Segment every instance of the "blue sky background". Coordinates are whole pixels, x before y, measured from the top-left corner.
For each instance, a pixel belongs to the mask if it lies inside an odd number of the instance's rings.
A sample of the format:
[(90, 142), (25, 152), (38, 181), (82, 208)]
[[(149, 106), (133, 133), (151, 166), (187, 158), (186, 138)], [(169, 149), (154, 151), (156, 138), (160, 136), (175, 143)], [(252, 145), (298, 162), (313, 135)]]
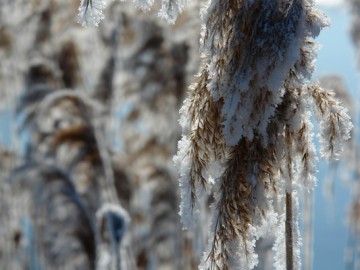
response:
[[(330, 202), (324, 197), (323, 190), (324, 178), (326, 177), (327, 165), (323, 162), (319, 163), (318, 186), (315, 190), (314, 223), (314, 270), (338, 270), (345, 269), (345, 262), (344, 262), (346, 243), (348, 239), (346, 220), (347, 214), (347, 208), (350, 201), (350, 190), (340, 179), (335, 179), (335, 194), (332, 202)], [(333, 2), (341, 2), (341, 1), (328, 1), (327, 3), (323, 1), (327, 6), (319, 7), (331, 18), (331, 27), (323, 30), (318, 40), (321, 45), (318, 55), (317, 68), (313, 78), (323, 75), (330, 74), (337, 74), (342, 76), (354, 100), (359, 101), (359, 75), (356, 69), (356, 62), (355, 50), (349, 32), (351, 20), (347, 8), (344, 4), (337, 5)]]

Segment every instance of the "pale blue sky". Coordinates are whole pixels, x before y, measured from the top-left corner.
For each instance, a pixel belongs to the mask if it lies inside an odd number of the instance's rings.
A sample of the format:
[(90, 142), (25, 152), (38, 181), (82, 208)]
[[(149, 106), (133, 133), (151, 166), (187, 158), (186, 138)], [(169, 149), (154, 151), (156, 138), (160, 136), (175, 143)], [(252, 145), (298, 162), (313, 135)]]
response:
[[(350, 197), (349, 188), (344, 185), (340, 180), (336, 179), (335, 184), (335, 193), (334, 200), (331, 204), (324, 198), (323, 191), (323, 186), (326, 168), (326, 164), (323, 161), (319, 166), (320, 171), (318, 175), (319, 181), (318, 186), (315, 191), (314, 237), (314, 270), (340, 270), (345, 269), (345, 265), (344, 260), (346, 244), (348, 239), (346, 223), (347, 209)], [(355, 100), (359, 100), (359, 77), (356, 70), (355, 55), (355, 51), (349, 34), (350, 24), (350, 18), (349, 13), (344, 4), (331, 6), (320, 7), (331, 18), (331, 27), (323, 30), (318, 40), (321, 44), (321, 48), (318, 55), (317, 68), (314, 78), (321, 75), (332, 74), (338, 74), (343, 77), (349, 90)], [(333, 4), (330, 2), (344, 2), (339, 0), (333, 1), (325, 0), (329, 4)]]

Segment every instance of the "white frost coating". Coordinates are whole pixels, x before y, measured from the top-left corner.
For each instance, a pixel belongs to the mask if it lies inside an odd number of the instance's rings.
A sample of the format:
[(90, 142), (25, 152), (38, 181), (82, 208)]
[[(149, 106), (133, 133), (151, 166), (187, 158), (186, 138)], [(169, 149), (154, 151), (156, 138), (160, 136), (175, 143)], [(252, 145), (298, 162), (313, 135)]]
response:
[[(290, 35), (288, 36), (290, 43), (286, 49), (285, 53), (279, 57), (279, 61), (274, 68), (270, 75), (264, 83), (268, 85), (270, 91), (276, 93), (280, 91), (283, 87), (283, 83), (287, 76), (289, 71), (300, 59), (300, 49), (302, 45), (302, 41), (304, 33), (303, 27), (300, 26), (300, 32), (298, 29), (296, 35)], [(276, 104), (279, 104), (279, 99)], [(300, 19), (304, 21), (304, 18)]]
[[(159, 11), (158, 15), (169, 23), (173, 25), (180, 14), (181, 14), (187, 2), (187, 0), (162, 0), (161, 4), (161, 8)], [(135, 7), (140, 9), (145, 12), (149, 12), (154, 4), (154, 0), (134, 0)]]
[[(292, 185), (295, 190), (299, 190), (308, 192), (312, 191), (315, 186), (317, 182), (316, 175), (317, 171), (316, 167), (316, 163), (318, 160), (316, 153), (315, 146), (313, 140), (314, 134), (313, 129), (313, 125), (311, 121), (311, 113), (309, 109), (310, 105), (306, 98), (305, 89), (304, 89), (299, 92), (300, 99), (297, 100), (297, 104), (295, 112), (290, 122), (288, 123), (290, 131), (298, 134), (302, 134), (301, 139), (296, 146), (302, 154), (300, 155), (293, 155), (295, 163), (295, 173), (294, 177), (295, 181), (293, 181)], [(307, 158), (303, 159), (305, 155)]]
[(323, 28), (328, 27), (331, 25), (331, 21), (329, 17), (328, 17), (322, 12), (314, 8), (313, 13), (318, 13), (317, 16), (321, 16), (321, 20), (318, 20), (314, 22), (311, 24), (311, 28), (309, 29), (308, 30), (311, 36), (314, 38), (318, 36)]
[(179, 213), (181, 217), (181, 220), (185, 228), (189, 229), (193, 228), (193, 211), (197, 211), (194, 209), (192, 209), (191, 192), (189, 181), (189, 177), (191, 169), (191, 161), (188, 152), (189, 147), (190, 143), (189, 139), (187, 137), (183, 136), (181, 140), (178, 143), (178, 152), (176, 156), (174, 156), (174, 162), (176, 167), (180, 169), (180, 178), (179, 183), (181, 195), (181, 200), (180, 209)]
[(103, 13), (107, 5), (108, 1), (104, 0), (81, 0), (80, 7), (79, 5), (78, 11), (79, 11), (78, 15), (79, 19), (78, 21), (82, 26), (86, 27), (90, 25), (98, 26), (101, 20), (105, 18)]
[(274, 260), (274, 268), (277, 270), (282, 270), (286, 269), (286, 260), (285, 233), (284, 235), (285, 229), (285, 214), (281, 214), (279, 218), (278, 225), (276, 231), (276, 237), (273, 249), (275, 253)]
[[(276, 7), (276, 1), (263, 1), (262, 17), (253, 21), (253, 26), (259, 34), (253, 37), (254, 41), (247, 41), (244, 33), (238, 31), (231, 36), (231, 40), (226, 39), (215, 31), (205, 29), (202, 35), (202, 44), (204, 52), (209, 55), (209, 79), (208, 88), (216, 102), (219, 98), (224, 98), (224, 105), (222, 111), (222, 115), (224, 119), (224, 132), (226, 143), (234, 146), (242, 136), (252, 140), (255, 132), (262, 135), (266, 143), (266, 130), (269, 120), (274, 114), (276, 106), (281, 102), (284, 81), (289, 75), (290, 69), (300, 62), (300, 56), (301, 49), (306, 43), (306, 37), (314, 37), (319, 34), (320, 29), (327, 25), (327, 21), (321, 18), (309, 25), (307, 21), (307, 12), (312, 13), (310, 9), (304, 11), (299, 3), (293, 3), (287, 14), (292, 23), (285, 22), (270, 24), (269, 21)], [(223, 3), (213, 1), (202, 11), (204, 20), (208, 20), (222, 9), (226, 9), (227, 2)], [(228, 59), (223, 55), (228, 52), (218, 49), (225, 46), (242, 46), (244, 54), (249, 56), (234, 61), (230, 54)], [(242, 17), (246, 17), (247, 9), (251, 12), (252, 1), (246, 1), (242, 8)], [(309, 77), (306, 67), (299, 71), (298, 79)], [(262, 107), (256, 107), (257, 103), (262, 103)], [(215, 26), (205, 25), (209, 28)], [(271, 92), (266, 95), (265, 91)], [(305, 72), (302, 76), (301, 71)]]
[(163, 0), (162, 3), (161, 10), (160, 8), (159, 15), (160, 17), (165, 19), (168, 22), (172, 24), (174, 24), (179, 15), (181, 14), (185, 6), (187, 1), (185, 0)]
[(299, 202), (298, 193), (294, 192), (292, 197), (293, 201), (293, 206), (292, 210), (293, 214), (293, 240), (294, 246), (293, 250), (294, 262), (294, 270), (298, 269), (300, 270), (301, 268), (301, 255), (302, 239), (300, 235), (299, 222)]
[(208, 183), (212, 185), (216, 183), (223, 173), (224, 169), (224, 165), (218, 160), (214, 160), (208, 165), (207, 170), (204, 174), (205, 178), (208, 179)]
[(250, 270), (254, 268), (258, 263), (258, 256), (255, 252), (255, 246), (257, 238), (255, 236), (257, 233), (257, 228), (251, 226), (248, 231), (249, 235), (249, 239), (246, 239), (246, 243), (241, 243), (244, 241), (240, 241), (237, 248), (237, 252), (236, 254), (239, 259), (238, 261), (234, 260), (234, 262), (230, 262), (230, 269), (245, 270), (249, 269)]
[(145, 12), (149, 12), (154, 3), (154, 0), (134, 0), (135, 7), (140, 9)]
[[(90, 25), (98, 26), (101, 20), (105, 19), (104, 11), (110, 1), (114, 0), (82, 0), (78, 9), (78, 17), (79, 17), (78, 21), (82, 26), (86, 27)], [(180, 15), (185, 7), (187, 0), (162, 0), (161, 8), (159, 12), (159, 17), (163, 18), (169, 23), (174, 24), (179, 15)], [(135, 7), (142, 10), (144, 12), (149, 12), (156, 1), (152, 0), (133, 0)]]
[(313, 190), (317, 183), (316, 172), (317, 174), (316, 163), (318, 160), (313, 140), (314, 134), (313, 129), (313, 125), (311, 121), (311, 114), (309, 110), (302, 101), (298, 109), (299, 116), (298, 118), (303, 117), (302, 123), (305, 123), (306, 127), (304, 138), (304, 141), (307, 142), (306, 148), (309, 161), (304, 168), (304, 164), (302, 164), (302, 160), (300, 156), (296, 161), (296, 171), (301, 173), (296, 179), (300, 179), (292, 184), (299, 190), (305, 190), (310, 193)]
[(227, 265), (223, 265), (221, 261), (217, 261), (216, 263), (219, 268), (216, 268), (214, 264), (209, 259), (209, 255), (213, 247), (215, 234), (217, 218), (219, 214), (218, 210), (214, 208), (216, 208), (216, 204), (212, 205), (213, 211), (213, 219), (210, 231), (208, 244), (206, 249), (202, 256), (201, 261), (199, 266), (199, 270), (218, 269), (222, 269), (226, 267), (233, 270), (250, 270), (254, 268), (258, 263), (258, 255), (254, 251), (256, 242), (257, 228), (250, 226), (248, 233), (248, 237), (245, 241), (245, 244), (243, 238), (239, 239), (240, 240), (234, 239), (231, 243), (227, 243), (227, 248), (231, 251), (228, 258)]
[[(296, 191), (293, 191), (292, 196), (292, 219), (293, 253), (293, 270), (301, 270), (301, 257), (300, 259), (301, 252), (302, 240), (300, 236), (299, 223), (299, 206), (298, 195)], [(275, 235), (276, 237), (273, 249), (275, 253), (274, 258), (274, 266), (275, 270), (282, 270), (286, 269), (286, 245), (285, 232), (285, 221), (286, 217), (285, 214), (281, 214), (279, 220), (279, 222), (277, 227)], [(282, 200), (282, 204), (285, 205), (284, 200)], [(284, 207), (284, 213), (286, 210)]]
[(249, 119), (250, 110), (247, 108), (242, 108), (241, 112), (238, 112), (239, 108), (240, 96), (240, 92), (236, 92), (232, 95), (227, 95), (224, 100), (224, 105), (222, 109), (222, 114), (226, 120), (224, 122), (224, 134), (226, 142), (230, 145), (235, 145), (238, 143), (239, 139), (244, 133), (244, 127), (241, 122), (242, 118)]
[[(313, 97), (311, 104), (315, 113), (315, 116), (319, 122), (319, 132), (317, 136), (320, 144), (320, 153), (321, 157), (327, 160), (338, 160), (343, 150), (343, 143), (351, 137), (351, 132), (353, 125), (348, 110), (341, 105), (341, 103), (334, 99), (334, 93), (330, 91), (325, 91), (316, 85), (315, 87), (320, 94), (309, 93), (313, 95)], [(321, 102), (321, 110), (317, 103), (316, 96), (326, 93), (327, 100)]]
[[(184, 134), (188, 135), (189, 131), (190, 122), (188, 117), (187, 116), (186, 112), (188, 111), (190, 106), (191, 106), (191, 103), (188, 97), (184, 101), (182, 106), (179, 112), (180, 114), (180, 116), (179, 123), (182, 128), (182, 134)], [(191, 90), (191, 85), (190, 88)]]
[[(343, 151), (343, 143), (350, 138), (350, 134), (353, 126), (352, 125), (347, 110), (342, 107), (335, 107), (334, 110), (340, 115), (341, 115), (344, 121), (342, 121), (334, 127), (326, 121), (320, 121), (320, 134), (319, 132), (318, 137), (320, 144), (320, 156), (328, 160), (332, 159), (337, 161), (340, 157), (340, 156)], [(334, 138), (334, 143), (330, 145), (328, 137), (330, 133), (334, 131), (335, 128), (335, 132), (338, 136)]]

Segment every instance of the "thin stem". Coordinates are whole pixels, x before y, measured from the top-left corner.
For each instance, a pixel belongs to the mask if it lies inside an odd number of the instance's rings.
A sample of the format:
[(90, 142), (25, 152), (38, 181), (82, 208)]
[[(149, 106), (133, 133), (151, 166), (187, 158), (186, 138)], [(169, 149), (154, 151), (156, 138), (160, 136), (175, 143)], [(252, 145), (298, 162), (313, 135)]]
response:
[(314, 194), (305, 192), (304, 196), (302, 197), (304, 198), (303, 203), (303, 208), (304, 236), (303, 241), (304, 261), (304, 265), (303, 269), (306, 270), (312, 270), (313, 268), (313, 195)]
[(286, 221), (285, 225), (286, 243), (286, 269), (289, 270), (293, 270), (293, 241), (292, 220), (292, 195), (289, 191), (286, 194)]

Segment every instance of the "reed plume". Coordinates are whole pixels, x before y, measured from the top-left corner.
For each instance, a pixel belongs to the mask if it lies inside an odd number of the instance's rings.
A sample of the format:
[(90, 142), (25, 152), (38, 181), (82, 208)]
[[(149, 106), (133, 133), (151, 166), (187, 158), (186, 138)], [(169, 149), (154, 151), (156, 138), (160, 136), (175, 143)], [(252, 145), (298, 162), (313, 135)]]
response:
[(298, 191), (305, 190), (311, 192), (316, 182), (315, 176), (317, 159), (313, 142), (313, 132), (310, 117), (312, 112), (317, 116), (321, 129), (320, 133), (321, 155), (326, 158), (338, 158), (342, 148), (342, 142), (348, 139), (352, 125), (346, 109), (330, 94), (317, 85), (308, 83), (314, 68), (316, 46), (313, 40), (328, 23), (323, 14), (316, 10), (312, 1), (295, 0), (291, 1), (227, 1), (223, 2), (211, 1), (203, 11), (203, 24), (202, 41), (203, 63), (196, 83), (192, 86), (181, 110), (182, 116), (180, 121), (184, 132), (175, 159), (181, 175), (180, 183), (182, 198), (180, 213), (185, 227), (193, 227), (192, 214), (199, 211), (199, 202), (207, 192), (213, 192), (215, 199), (212, 209), (213, 215), (208, 246), (199, 269), (253, 269), (258, 260), (254, 249), (256, 241), (261, 237), (275, 231), (275, 260), (274, 265), (276, 269), (300, 269), (300, 239), (298, 225)]

